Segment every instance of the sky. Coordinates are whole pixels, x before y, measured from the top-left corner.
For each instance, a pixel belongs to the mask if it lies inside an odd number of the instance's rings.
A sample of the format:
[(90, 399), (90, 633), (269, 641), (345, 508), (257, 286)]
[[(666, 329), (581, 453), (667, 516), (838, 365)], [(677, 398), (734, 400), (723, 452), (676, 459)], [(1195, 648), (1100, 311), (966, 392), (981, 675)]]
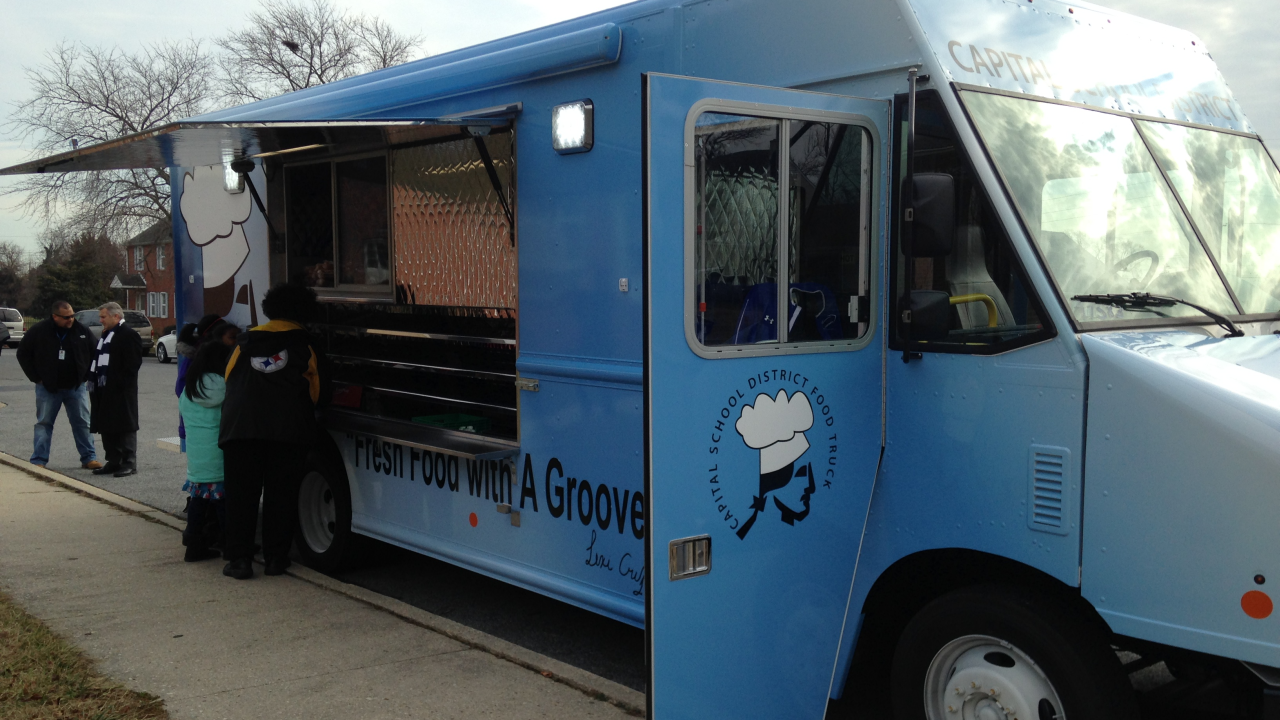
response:
[[(38, 63), (46, 51), (61, 41), (122, 48), (128, 52), (158, 40), (190, 37), (211, 38), (243, 26), (245, 18), (258, 4), (258, 0), (218, 0), (214, 2), (175, 2), (171, 0), (135, 0), (107, 3), (91, 0), (59, 0), (55, 2), (24, 0), (0, 0), (0, 168), (30, 159), (30, 151), (2, 129), (16, 103), (30, 94), (23, 69)], [(1265, 141), (1274, 137), (1273, 153), (1280, 147), (1280, 55), (1280, 1), (1263, 0), (1102, 0), (1099, 4), (1193, 31), (1205, 42), (1248, 117)], [(434, 55), (622, 4), (617, 0), (344, 0), (335, 3), (385, 19), (403, 32), (424, 35), (424, 49)], [(42, 227), (35, 219), (23, 216), (13, 197), (0, 198), (0, 241), (13, 241), (31, 250)], [(0, 189), (13, 181), (0, 178)]]

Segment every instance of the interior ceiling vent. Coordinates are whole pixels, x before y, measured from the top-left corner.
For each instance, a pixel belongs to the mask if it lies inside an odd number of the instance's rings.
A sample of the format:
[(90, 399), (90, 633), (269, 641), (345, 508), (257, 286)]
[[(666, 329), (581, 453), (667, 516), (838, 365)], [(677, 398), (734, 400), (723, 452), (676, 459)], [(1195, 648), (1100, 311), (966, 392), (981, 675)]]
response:
[(1030, 450), (1030, 472), (1027, 517), (1028, 525), (1031, 529), (1058, 534), (1067, 534), (1070, 508), (1069, 484), (1070, 470), (1069, 464), (1070, 452), (1065, 448), (1041, 446), (1032, 446)]

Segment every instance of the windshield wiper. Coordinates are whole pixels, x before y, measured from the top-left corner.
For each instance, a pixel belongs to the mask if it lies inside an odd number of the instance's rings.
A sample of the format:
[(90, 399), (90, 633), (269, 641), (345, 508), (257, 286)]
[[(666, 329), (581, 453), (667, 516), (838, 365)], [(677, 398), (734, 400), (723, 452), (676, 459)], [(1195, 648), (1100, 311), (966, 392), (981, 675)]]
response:
[(1137, 311), (1160, 307), (1169, 307), (1180, 304), (1190, 307), (1204, 314), (1228, 332), (1227, 337), (1240, 337), (1245, 334), (1228, 318), (1204, 307), (1181, 299), (1140, 292), (1131, 293), (1080, 295), (1071, 298), (1076, 301), (1111, 305), (1124, 310)]

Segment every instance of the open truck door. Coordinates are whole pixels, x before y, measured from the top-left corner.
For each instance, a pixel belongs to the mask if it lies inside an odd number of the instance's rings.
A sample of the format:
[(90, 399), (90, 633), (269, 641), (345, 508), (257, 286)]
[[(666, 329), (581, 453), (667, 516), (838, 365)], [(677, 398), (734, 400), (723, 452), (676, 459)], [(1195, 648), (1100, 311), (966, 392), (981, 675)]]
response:
[(850, 590), (883, 441), (883, 348), (879, 238), (887, 221), (885, 185), (889, 103), (856, 98), (648, 74), (645, 81), (646, 165), (646, 491), (649, 499), (647, 640), (650, 664), (650, 718), (765, 717), (822, 718), (833, 682), (844, 682), (837, 660), (857, 632), (857, 609), (846, 624)]

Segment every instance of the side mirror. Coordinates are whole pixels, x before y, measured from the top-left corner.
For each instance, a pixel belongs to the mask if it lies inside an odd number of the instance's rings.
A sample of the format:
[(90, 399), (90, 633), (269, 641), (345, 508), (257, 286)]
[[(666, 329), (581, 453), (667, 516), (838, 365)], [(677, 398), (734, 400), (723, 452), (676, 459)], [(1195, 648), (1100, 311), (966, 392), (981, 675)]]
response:
[(951, 307), (949, 294), (943, 291), (927, 290), (912, 290), (909, 302), (911, 315), (910, 332), (910, 339), (917, 341), (934, 341), (947, 339), (951, 324)]
[(911, 258), (940, 257), (949, 255), (953, 248), (955, 229), (955, 183), (952, 175), (940, 173), (922, 173), (913, 175), (914, 197), (914, 235), (911, 245)]

